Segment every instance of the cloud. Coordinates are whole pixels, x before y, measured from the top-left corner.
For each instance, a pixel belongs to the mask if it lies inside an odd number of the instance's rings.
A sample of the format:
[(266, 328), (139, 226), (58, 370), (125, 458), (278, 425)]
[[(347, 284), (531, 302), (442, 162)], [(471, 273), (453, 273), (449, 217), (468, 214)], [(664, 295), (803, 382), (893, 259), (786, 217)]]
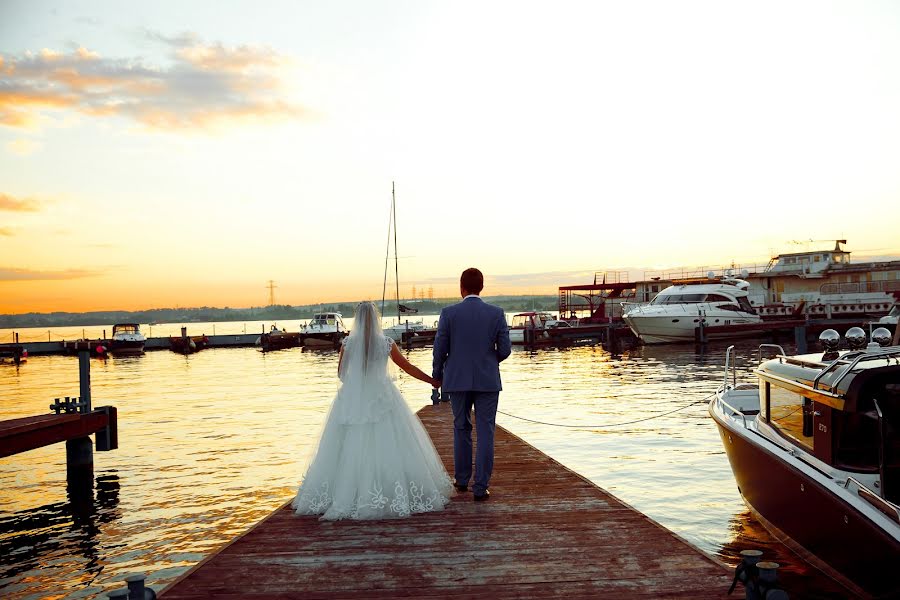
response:
[(37, 212), (40, 208), (39, 203), (35, 200), (31, 198), (20, 199), (4, 193), (0, 193), (0, 211), (23, 212)]
[(141, 57), (106, 58), (81, 46), (65, 54), (48, 49), (10, 57), (0, 56), (0, 125), (17, 128), (31, 127), (45, 110), (68, 110), (95, 117), (115, 116), (135, 121), (150, 128), (162, 129), (207, 128), (217, 124), (237, 121), (300, 118), (311, 112), (286, 98), (281, 73), (290, 61), (270, 48), (253, 46), (227, 47), (220, 43), (205, 43), (192, 33), (169, 37), (153, 32), (145, 32), (148, 39), (167, 48), (168, 64), (152, 65)]
[(99, 275), (99, 272), (81, 269), (71, 269), (59, 271), (44, 271), (25, 269), (0, 267), (0, 281), (33, 281), (46, 280), (68, 280), (85, 278)]
[(41, 147), (41, 144), (32, 140), (26, 139), (17, 139), (7, 143), (5, 146), (9, 152), (22, 156), (26, 156), (32, 153)]

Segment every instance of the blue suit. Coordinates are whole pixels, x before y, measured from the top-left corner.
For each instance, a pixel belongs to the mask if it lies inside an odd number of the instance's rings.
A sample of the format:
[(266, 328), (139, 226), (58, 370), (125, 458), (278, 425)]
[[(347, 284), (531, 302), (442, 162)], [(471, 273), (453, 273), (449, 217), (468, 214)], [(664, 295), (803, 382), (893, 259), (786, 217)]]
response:
[(509, 356), (511, 349), (508, 326), (502, 309), (486, 303), (478, 297), (467, 297), (463, 302), (442, 309), (434, 344), (432, 377), (442, 381), (443, 392), (449, 395), (454, 416), (454, 462), (456, 484), (467, 485), (472, 476), (472, 430), (471, 413), (474, 406), (478, 442), (475, 459), (475, 473), (473, 491), (477, 496), (483, 494), (488, 487), (493, 467), (495, 421), (501, 383), (499, 363)]

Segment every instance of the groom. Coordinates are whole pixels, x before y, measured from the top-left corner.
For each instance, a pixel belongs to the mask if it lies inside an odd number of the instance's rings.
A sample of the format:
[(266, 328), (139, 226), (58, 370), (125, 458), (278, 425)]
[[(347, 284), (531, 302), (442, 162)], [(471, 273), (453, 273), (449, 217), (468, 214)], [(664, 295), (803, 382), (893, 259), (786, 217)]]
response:
[(464, 301), (442, 309), (434, 344), (433, 359), (433, 378), (440, 381), (443, 391), (449, 395), (454, 417), (454, 452), (455, 484), (458, 491), (465, 492), (472, 477), (472, 430), (471, 413), (474, 405), (477, 437), (473, 491), (475, 501), (488, 501), (490, 494), (488, 488), (493, 466), (495, 421), (501, 384), (499, 363), (509, 356), (511, 349), (508, 326), (502, 309), (484, 302), (479, 295), (483, 288), (483, 275), (478, 269), (468, 268), (461, 274), (459, 291)]

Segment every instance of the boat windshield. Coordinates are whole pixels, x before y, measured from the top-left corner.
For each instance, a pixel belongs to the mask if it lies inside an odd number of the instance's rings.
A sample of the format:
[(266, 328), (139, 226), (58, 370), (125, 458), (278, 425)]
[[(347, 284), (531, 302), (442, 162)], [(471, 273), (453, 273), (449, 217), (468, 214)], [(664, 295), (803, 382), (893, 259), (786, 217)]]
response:
[(531, 315), (515, 315), (512, 320), (512, 327), (533, 327), (533, 321)]
[(738, 297), (737, 300), (739, 306), (742, 311), (752, 314), (756, 314), (755, 310), (750, 303), (747, 297)]
[(650, 303), (654, 305), (665, 304), (685, 304), (700, 303), (706, 301), (707, 294), (701, 293), (692, 293), (690, 294), (673, 294), (657, 295)]

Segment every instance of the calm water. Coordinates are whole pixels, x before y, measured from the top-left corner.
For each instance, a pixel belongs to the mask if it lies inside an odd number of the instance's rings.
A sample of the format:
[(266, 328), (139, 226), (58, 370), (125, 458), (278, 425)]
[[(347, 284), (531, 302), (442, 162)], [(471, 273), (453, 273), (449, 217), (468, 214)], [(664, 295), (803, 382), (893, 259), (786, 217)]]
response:
[[(0, 596), (26, 598), (92, 597), (121, 586), (123, 577), (138, 572), (148, 575), (147, 582), (159, 590), (208, 554), (290, 499), (337, 385), (337, 353), (291, 349), (264, 354), (252, 348), (206, 350), (187, 357), (163, 350), (139, 356), (92, 361), (92, 388), (95, 406), (110, 404), (119, 408), (119, 449), (96, 453), (92, 489), (86, 495), (67, 491), (64, 445), (59, 444), (0, 460)], [(767, 536), (747, 518), (717, 433), (702, 402), (723, 378), (724, 344), (700, 354), (691, 345), (636, 348), (614, 357), (599, 346), (514, 352), (502, 367), (504, 386), (499, 410), (538, 421), (593, 427), (585, 429), (553, 427), (499, 415), (497, 422), (702, 549), (731, 563), (739, 549), (768, 543)], [(64, 356), (32, 357), (20, 366), (0, 364), (0, 420), (44, 413), (54, 397), (78, 395), (78, 359)], [(429, 403), (429, 388), (403, 374), (398, 383), (414, 411)], [(429, 348), (408, 351), (411, 362), (429, 372), (432, 352)], [(261, 330), (261, 324), (219, 323), (217, 333)], [(739, 365), (750, 367), (756, 343), (748, 341), (738, 348)], [(81, 337), (80, 328), (58, 328), (48, 335)], [(623, 426), (613, 426), (686, 406), (673, 414)], [(177, 334), (179, 325), (155, 326), (153, 335)], [(190, 325), (189, 333), (212, 333), (211, 326)], [(101, 328), (93, 328), (87, 336), (99, 336)]]

